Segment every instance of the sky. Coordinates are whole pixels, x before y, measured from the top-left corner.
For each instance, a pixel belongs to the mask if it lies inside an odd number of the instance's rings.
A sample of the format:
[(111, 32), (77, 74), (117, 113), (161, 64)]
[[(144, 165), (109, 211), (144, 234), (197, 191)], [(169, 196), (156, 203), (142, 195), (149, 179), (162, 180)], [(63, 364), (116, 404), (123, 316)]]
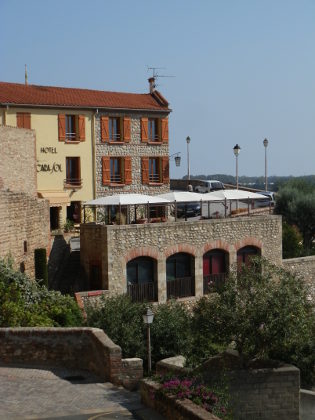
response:
[(268, 175), (315, 175), (315, 1), (308, 0), (90, 0), (0, 0), (0, 81), (24, 83), (24, 65), (27, 64), (29, 84), (34, 84), (141, 93), (148, 92), (148, 79), (153, 73), (147, 67), (157, 67), (156, 73), (162, 77), (157, 79), (158, 89), (169, 101), (172, 112), (170, 116), (170, 154), (181, 152), (181, 167), (176, 167), (172, 157), (170, 167), (171, 177), (178, 178), (187, 174), (187, 135), (191, 138), (189, 149), (191, 175), (224, 173), (234, 175), (236, 166), (233, 148), (237, 143), (241, 148), (238, 159), (239, 175), (262, 176), (265, 170), (265, 152), (263, 141), (266, 137), (269, 142), (267, 151)]

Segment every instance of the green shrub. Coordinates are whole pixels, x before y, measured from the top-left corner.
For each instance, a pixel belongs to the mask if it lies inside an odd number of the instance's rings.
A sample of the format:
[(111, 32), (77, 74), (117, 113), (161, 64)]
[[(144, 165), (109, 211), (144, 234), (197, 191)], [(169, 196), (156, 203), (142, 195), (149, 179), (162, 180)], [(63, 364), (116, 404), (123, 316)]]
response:
[(47, 264), (46, 249), (44, 248), (38, 248), (40, 249), (35, 249), (34, 253), (35, 267), (35, 277), (39, 284), (43, 285), (47, 287), (48, 287), (48, 271)]
[(50, 326), (61, 327), (80, 326), (83, 322), (82, 312), (72, 297), (62, 295), (58, 292), (54, 291), (48, 291), (45, 286), (41, 286), (24, 274), (13, 270), (12, 266), (3, 260), (0, 260), (0, 327), (37, 326)]

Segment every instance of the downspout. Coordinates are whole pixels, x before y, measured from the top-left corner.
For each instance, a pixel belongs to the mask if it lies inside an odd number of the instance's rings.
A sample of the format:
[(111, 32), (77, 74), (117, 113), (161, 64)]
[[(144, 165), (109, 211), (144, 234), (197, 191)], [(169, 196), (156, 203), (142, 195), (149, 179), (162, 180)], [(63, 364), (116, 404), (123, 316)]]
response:
[(92, 160), (92, 174), (93, 180), (92, 178), (93, 188), (93, 199), (97, 198), (96, 197), (96, 179), (97, 181), (96, 172), (96, 148), (95, 129), (95, 114), (98, 114), (98, 109), (96, 109), (96, 112), (92, 114)]

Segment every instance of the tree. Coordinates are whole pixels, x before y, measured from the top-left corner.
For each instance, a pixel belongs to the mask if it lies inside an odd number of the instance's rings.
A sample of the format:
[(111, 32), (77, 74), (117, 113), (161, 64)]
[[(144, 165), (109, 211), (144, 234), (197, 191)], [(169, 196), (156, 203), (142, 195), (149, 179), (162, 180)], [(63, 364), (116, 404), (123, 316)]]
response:
[(300, 257), (303, 254), (302, 237), (296, 226), (290, 225), (284, 221), (283, 223), (282, 230), (283, 257), (283, 259)]
[(276, 199), (275, 213), (283, 215), (284, 221), (288, 223), (288, 224), (297, 226), (303, 238), (303, 245), (306, 256), (310, 253), (315, 235), (315, 187), (312, 185), (302, 180), (292, 180), (285, 185), (279, 192)]
[(215, 341), (228, 346), (232, 343), (241, 356), (245, 365), (248, 360), (255, 358), (262, 359), (276, 359), (295, 364), (301, 369), (304, 380), (312, 380), (315, 359), (314, 314), (314, 308), (307, 298), (307, 290), (304, 283), (291, 274), (259, 258), (254, 258), (250, 267), (244, 267), (240, 273), (232, 273), (226, 283), (224, 290), (213, 299), (202, 298), (194, 309), (194, 317), (198, 318), (203, 329), (200, 333), (211, 342)]

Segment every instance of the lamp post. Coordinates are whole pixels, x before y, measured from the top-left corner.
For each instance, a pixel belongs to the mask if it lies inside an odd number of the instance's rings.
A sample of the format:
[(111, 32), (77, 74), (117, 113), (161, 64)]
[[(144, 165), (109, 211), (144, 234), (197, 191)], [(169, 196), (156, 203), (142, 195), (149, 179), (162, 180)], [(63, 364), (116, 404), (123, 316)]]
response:
[(180, 152), (177, 152), (169, 156), (170, 159), (174, 157), (175, 164), (178, 168), (180, 166), (181, 160)]
[(187, 173), (188, 185), (189, 187), (190, 179), (190, 166), (189, 149), (189, 145), (191, 140), (189, 136), (188, 135), (186, 139), (187, 147)]
[(149, 307), (146, 309), (146, 313), (143, 316), (144, 325), (145, 323), (147, 326), (147, 342), (148, 362), (148, 374), (152, 373), (151, 372), (151, 348), (150, 329), (150, 324), (152, 324), (154, 316), (154, 315), (151, 309)]
[(233, 149), (235, 157), (236, 157), (236, 189), (238, 189), (238, 156), (241, 149), (239, 145), (237, 144), (236, 144)]
[(267, 153), (268, 141), (266, 137), (263, 141), (263, 144), (265, 148), (265, 191), (268, 191), (268, 186), (267, 169)]

